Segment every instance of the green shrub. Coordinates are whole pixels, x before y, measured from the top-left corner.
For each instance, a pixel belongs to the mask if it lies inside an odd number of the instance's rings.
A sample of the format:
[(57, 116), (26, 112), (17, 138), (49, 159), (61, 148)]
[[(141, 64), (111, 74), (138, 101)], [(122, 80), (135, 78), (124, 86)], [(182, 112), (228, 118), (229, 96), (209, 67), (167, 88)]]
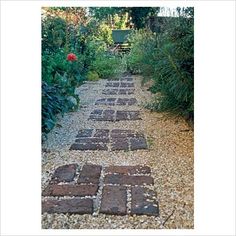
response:
[(170, 18), (166, 25), (164, 32), (157, 34), (151, 32), (145, 33), (142, 31), (138, 31), (132, 35), (131, 40), (133, 43), (130, 54), (128, 57), (128, 67), (134, 70), (138, 70), (142, 74), (149, 77), (153, 80), (154, 84), (150, 89), (151, 92), (158, 94), (153, 104), (149, 105), (153, 110), (160, 111), (166, 111), (175, 114), (184, 116), (185, 118), (193, 120), (194, 114), (194, 43), (193, 13), (192, 9), (184, 9), (178, 18)]
[(87, 74), (87, 80), (90, 81), (96, 81), (100, 79), (98, 74), (96, 73), (98, 72), (93, 71), (89, 71)]
[(46, 82), (42, 82), (42, 131), (44, 136), (47, 133), (55, 126), (57, 118), (56, 115), (60, 113), (60, 114), (64, 114), (66, 112), (74, 110), (78, 108), (79, 101), (79, 97), (73, 94), (73, 98), (77, 101), (74, 104), (69, 98), (68, 100), (67, 92), (65, 87), (60, 85), (50, 85)]
[(127, 62), (128, 70), (133, 73), (139, 73), (144, 75), (147, 76), (153, 75), (155, 70), (154, 55), (154, 50), (157, 44), (155, 34), (149, 30), (145, 29), (140, 29), (142, 30), (135, 31), (130, 35), (128, 40), (131, 45), (131, 50), (127, 57)]
[(98, 74), (100, 78), (104, 78), (104, 79), (117, 77), (118, 76), (122, 73), (123, 73), (125, 69), (123, 60), (122, 59), (119, 55), (113, 55), (105, 52), (103, 53), (98, 54), (94, 62), (92, 63), (91, 68), (94, 71)]

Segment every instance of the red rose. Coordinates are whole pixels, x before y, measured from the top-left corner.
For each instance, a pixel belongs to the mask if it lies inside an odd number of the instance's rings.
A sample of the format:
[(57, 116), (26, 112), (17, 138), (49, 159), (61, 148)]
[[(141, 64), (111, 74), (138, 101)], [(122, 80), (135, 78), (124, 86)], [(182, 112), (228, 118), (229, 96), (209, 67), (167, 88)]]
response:
[(76, 61), (77, 59), (76, 55), (72, 53), (71, 53), (67, 55), (67, 60), (70, 61)]

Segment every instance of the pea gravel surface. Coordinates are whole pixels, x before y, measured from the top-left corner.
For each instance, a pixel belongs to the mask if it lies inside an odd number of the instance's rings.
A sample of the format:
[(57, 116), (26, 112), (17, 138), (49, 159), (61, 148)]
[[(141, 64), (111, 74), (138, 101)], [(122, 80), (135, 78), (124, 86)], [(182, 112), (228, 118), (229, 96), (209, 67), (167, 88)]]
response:
[[(144, 108), (144, 105), (152, 100), (153, 96), (148, 90), (148, 85), (141, 85), (141, 76), (133, 76), (135, 87), (135, 93), (132, 95), (106, 95), (102, 94), (102, 90), (106, 88), (107, 80), (101, 80), (94, 82), (87, 82), (78, 88), (76, 92), (79, 94), (81, 102), (78, 111), (69, 113), (60, 118), (56, 126), (48, 135), (48, 139), (42, 143), (42, 189), (45, 189), (55, 169), (60, 166), (65, 164), (76, 163), (83, 165), (87, 163), (98, 164), (104, 167), (111, 165), (146, 165), (151, 167), (151, 174), (154, 179), (154, 183), (153, 190), (157, 192), (157, 196), (159, 204), (160, 213), (160, 217), (150, 216), (125, 215), (125, 216), (106, 215), (96, 212), (92, 215), (66, 214), (50, 214), (46, 213), (42, 214), (42, 228), (45, 229), (194, 229), (194, 167), (193, 144), (193, 131), (182, 118), (171, 117), (164, 113), (152, 112)], [(148, 142), (149, 150), (122, 151), (69, 151), (70, 146), (74, 141), (79, 129), (88, 129), (86, 128), (107, 129), (132, 129), (144, 133)], [(142, 120), (113, 122), (88, 120), (91, 111), (98, 108), (102, 108), (120, 110), (121, 106), (94, 106), (96, 100), (107, 97), (126, 98), (136, 98), (138, 103), (131, 106), (123, 106), (121, 110), (140, 110)]]

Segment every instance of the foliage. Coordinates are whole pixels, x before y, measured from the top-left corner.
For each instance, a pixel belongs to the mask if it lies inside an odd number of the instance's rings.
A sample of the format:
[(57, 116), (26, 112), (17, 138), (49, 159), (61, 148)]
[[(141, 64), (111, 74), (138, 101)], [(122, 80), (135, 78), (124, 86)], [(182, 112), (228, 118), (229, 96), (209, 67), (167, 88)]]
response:
[(44, 18), (42, 22), (42, 49), (43, 53), (45, 51), (54, 52), (58, 50), (58, 48), (61, 48), (65, 46), (66, 38), (65, 32), (66, 30), (66, 21), (58, 17), (57, 18), (51, 17), (47, 17), (49, 18)]
[(96, 81), (100, 79), (98, 73), (94, 71), (89, 71), (87, 74), (87, 80), (90, 81)]
[(128, 70), (134, 73), (140, 73), (145, 75), (146, 76), (151, 76), (154, 74), (155, 66), (155, 62), (154, 64), (155, 58), (154, 49), (156, 46), (156, 39), (155, 34), (153, 34), (150, 30), (144, 29), (142, 29), (138, 31), (135, 31), (130, 35), (128, 40), (131, 45), (131, 52), (127, 57)]
[[(74, 110), (78, 108), (79, 98), (75, 93), (75, 88), (82, 83), (84, 79), (83, 72), (84, 57), (81, 57), (75, 47), (76, 43), (75, 33), (70, 33), (76, 31), (76, 27), (73, 26), (68, 18), (69, 14), (67, 9), (56, 9), (52, 10), (50, 8), (50, 14), (44, 15), (42, 22), (42, 131), (44, 136), (53, 128), (56, 122), (56, 118), (58, 114), (63, 114), (66, 112)], [(65, 17), (59, 15), (64, 11)], [(70, 9), (73, 13), (74, 9)]]
[[(56, 122), (56, 115), (60, 113), (63, 114), (68, 111), (74, 110), (78, 107), (68, 99), (66, 98), (65, 94), (67, 94), (67, 92), (65, 87), (60, 85), (50, 85), (46, 82), (42, 81), (42, 105), (43, 103), (42, 110), (42, 131), (44, 136), (47, 133), (55, 126)], [(77, 100), (79, 100), (78, 98), (77, 96)]]
[(147, 23), (148, 20), (150, 16), (156, 16), (160, 9), (159, 7), (132, 7), (130, 8), (126, 8), (126, 10), (128, 10), (135, 28), (137, 29), (141, 29), (146, 27)]
[(194, 84), (193, 78), (194, 72), (194, 61), (193, 56), (194, 50), (193, 13), (192, 9), (187, 10), (183, 9), (180, 14), (175, 20), (170, 19), (164, 32), (157, 34), (149, 32), (138, 31), (130, 37), (133, 43), (130, 54), (128, 58), (128, 63), (129, 67), (137, 72), (137, 68), (141, 68), (138, 72), (151, 78), (154, 83), (150, 90), (155, 93), (158, 93), (158, 96), (154, 103), (150, 106), (153, 110), (169, 112), (184, 116), (188, 119), (193, 119), (193, 115), (194, 93), (193, 94)]
[(131, 25), (130, 19), (136, 29), (146, 28), (147, 22), (150, 16), (156, 16), (160, 9), (159, 7), (100, 7), (96, 8), (92, 7), (93, 8), (89, 8), (91, 15), (97, 19), (105, 21), (111, 26), (116, 29), (124, 29), (128, 26), (126, 25)]
[(103, 79), (109, 78), (116, 77), (125, 71), (125, 67), (124, 63), (122, 59), (119, 55), (116, 55), (104, 52), (104, 53), (97, 54), (95, 61), (93, 62), (91, 66), (92, 70), (96, 71), (100, 78), (105, 78)]

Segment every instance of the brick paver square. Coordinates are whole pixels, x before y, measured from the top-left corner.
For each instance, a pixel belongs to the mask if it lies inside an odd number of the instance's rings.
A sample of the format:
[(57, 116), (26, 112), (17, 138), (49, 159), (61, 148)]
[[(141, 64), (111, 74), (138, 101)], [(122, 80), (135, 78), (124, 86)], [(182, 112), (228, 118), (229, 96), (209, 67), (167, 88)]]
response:
[(99, 121), (112, 121), (112, 122), (116, 121), (133, 120), (139, 120), (141, 119), (139, 111), (126, 111), (118, 110), (120, 111), (110, 110), (99, 110), (100, 111), (99, 115), (98, 115), (94, 112), (98, 110), (94, 110), (95, 111), (92, 111), (89, 117), (89, 119)]
[(120, 87), (134, 87), (134, 83), (121, 82), (120, 85)]
[(54, 199), (49, 199), (42, 202), (42, 213), (46, 212), (49, 213), (63, 213), (76, 214), (74, 213), (81, 214), (92, 214), (93, 212), (93, 200), (91, 199), (64, 199), (60, 200)]
[(108, 83), (104, 86), (109, 87), (119, 87), (120, 85), (120, 83), (118, 82), (106, 82)]
[(103, 189), (102, 198), (101, 202), (100, 213), (116, 215), (123, 215), (127, 214), (127, 208), (126, 210), (127, 201), (126, 188), (122, 186), (123, 187), (117, 186), (105, 186)]
[(88, 142), (84, 143), (78, 143), (78, 142), (71, 145), (70, 150), (108, 150), (108, 147), (106, 143), (93, 143), (92, 141), (88, 140)]
[(117, 111), (116, 116), (116, 120), (119, 121), (124, 120), (128, 120), (128, 114), (130, 114), (126, 111)]
[(131, 194), (131, 214), (144, 215), (149, 215), (158, 216), (159, 214), (159, 210), (158, 203), (156, 197), (156, 193), (153, 191), (149, 189), (138, 186), (139, 187), (132, 187)]
[(129, 95), (134, 94), (134, 89), (119, 89), (118, 92), (119, 95)]
[(119, 91), (118, 89), (104, 89), (102, 92), (102, 94), (107, 95), (117, 95)]
[(115, 102), (116, 98), (113, 98), (113, 101), (110, 100), (109, 102), (107, 98), (101, 98), (103, 99), (98, 99), (95, 103), (95, 105), (115, 105)]
[(109, 129), (96, 129), (94, 136), (95, 137), (104, 138), (108, 138), (109, 136)]
[[(76, 142), (71, 145), (70, 150), (110, 150), (112, 151), (117, 150), (125, 150), (127, 151), (141, 149), (146, 149), (148, 148), (144, 134), (133, 130), (129, 130), (115, 129), (111, 130), (105, 129), (94, 129), (89, 132), (93, 135), (90, 137), (83, 137), (87, 135), (81, 135), (83, 136), (78, 138), (77, 137), (75, 141)], [(110, 113), (110, 110), (106, 110), (108, 111), (108, 116), (113, 114), (113, 112)], [(83, 132), (79, 130), (79, 133), (83, 134)]]
[(89, 183), (98, 184), (101, 172), (102, 167), (99, 165), (84, 165), (80, 174), (78, 181), (78, 183)]
[(108, 121), (114, 121), (115, 119), (115, 110), (104, 110), (103, 113), (103, 120)]
[(67, 165), (64, 165), (57, 168), (54, 173), (52, 177), (52, 181), (55, 183), (64, 182), (69, 182), (73, 181), (74, 178), (76, 174), (76, 169), (77, 171), (78, 165), (76, 164), (71, 164)]
[[(54, 213), (73, 214), (93, 214), (93, 199), (99, 203), (100, 207), (99, 212), (104, 214), (119, 215), (131, 214), (142, 215), (159, 216), (159, 208), (156, 194), (157, 193), (147, 187), (149, 185), (153, 185), (155, 180), (150, 176), (151, 172), (150, 167), (141, 165), (131, 166), (109, 166), (104, 168), (104, 176), (101, 176), (102, 166), (93, 164), (85, 164), (80, 172), (75, 174), (79, 176), (76, 184), (75, 181), (66, 183), (56, 183), (52, 181), (49, 184), (42, 192), (42, 197), (51, 197), (42, 199), (42, 213), (46, 212), (50, 214)], [(57, 168), (54, 173), (52, 179), (59, 174), (59, 176), (72, 169), (78, 169), (78, 164), (69, 164)], [(101, 199), (97, 196), (99, 186), (103, 186)], [(128, 186), (131, 186), (131, 194), (129, 199), (127, 191)], [(107, 135), (107, 129), (101, 129), (101, 135)], [(117, 138), (122, 144), (122, 140), (126, 140), (129, 138)], [(127, 205), (130, 205), (130, 213), (127, 212)], [(64, 197), (64, 196), (68, 198), (58, 199), (58, 197)], [(74, 181), (74, 177), (69, 179)], [(129, 129), (127, 133), (130, 133)]]
[(128, 139), (126, 138), (112, 138), (111, 141), (111, 151), (120, 150), (129, 150), (129, 146)]

